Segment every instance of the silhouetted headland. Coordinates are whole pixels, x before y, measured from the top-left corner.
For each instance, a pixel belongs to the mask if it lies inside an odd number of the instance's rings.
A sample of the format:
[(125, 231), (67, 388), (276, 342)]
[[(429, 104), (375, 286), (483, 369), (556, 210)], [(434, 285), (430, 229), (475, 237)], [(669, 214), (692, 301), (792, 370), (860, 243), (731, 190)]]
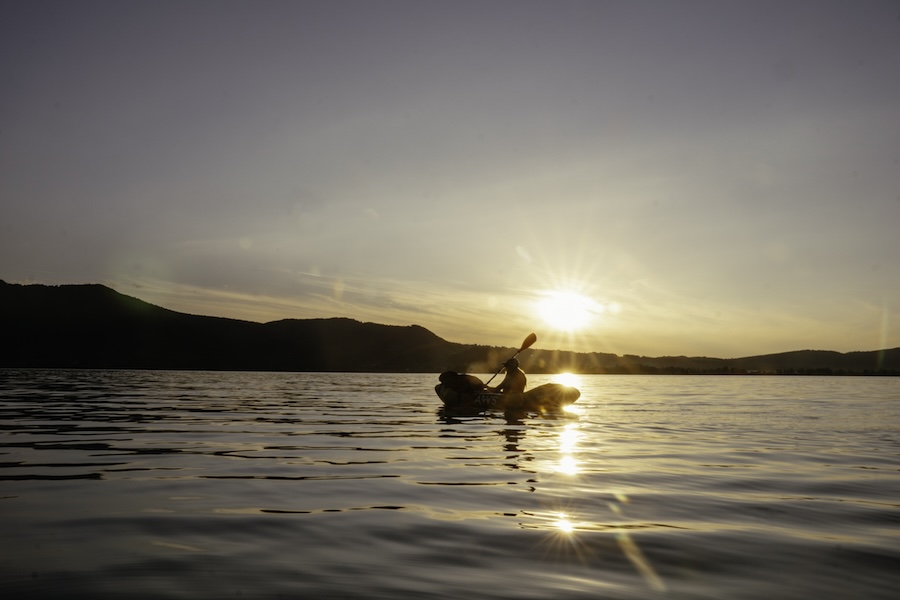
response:
[[(0, 280), (0, 367), (297, 371), (302, 372), (441, 372), (448, 369), (464, 372), (491, 372), (516, 349), (448, 342), (419, 325), (395, 326), (359, 322), (348, 318), (290, 319), (264, 323), (185, 314), (156, 306), (97, 284), (52, 286), (10, 284)], [(530, 349), (519, 355), (524, 369), (530, 373), (576, 372), (580, 373), (693, 374), (737, 374), (900, 375), (900, 348), (885, 350), (845, 353), (811, 350), (732, 359), (700, 357), (654, 357)]]

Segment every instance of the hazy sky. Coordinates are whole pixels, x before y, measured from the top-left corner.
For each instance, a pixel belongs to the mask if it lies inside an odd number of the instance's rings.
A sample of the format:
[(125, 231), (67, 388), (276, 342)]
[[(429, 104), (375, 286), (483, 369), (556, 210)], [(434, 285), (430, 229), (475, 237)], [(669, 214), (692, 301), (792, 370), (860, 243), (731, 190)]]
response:
[[(23, 283), (105, 283), (116, 290), (175, 310), (255, 320), (343, 316), (384, 324), (420, 324), (452, 342), (515, 346), (533, 330), (541, 347), (650, 355), (681, 354), (730, 357), (808, 348), (847, 351), (900, 346), (900, 2), (886, 1), (459, 1), (65, 1), (0, 1), (0, 280)], [(565, 334), (540, 318), (538, 302), (560, 289), (591, 299), (584, 328)]]

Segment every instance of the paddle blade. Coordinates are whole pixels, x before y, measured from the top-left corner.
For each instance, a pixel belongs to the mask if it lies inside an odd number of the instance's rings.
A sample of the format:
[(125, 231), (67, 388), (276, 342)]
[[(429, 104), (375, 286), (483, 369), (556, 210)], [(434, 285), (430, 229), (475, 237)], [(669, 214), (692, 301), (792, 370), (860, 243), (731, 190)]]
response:
[(519, 352), (532, 346), (536, 342), (537, 338), (536, 333), (530, 333), (525, 339), (520, 347)]

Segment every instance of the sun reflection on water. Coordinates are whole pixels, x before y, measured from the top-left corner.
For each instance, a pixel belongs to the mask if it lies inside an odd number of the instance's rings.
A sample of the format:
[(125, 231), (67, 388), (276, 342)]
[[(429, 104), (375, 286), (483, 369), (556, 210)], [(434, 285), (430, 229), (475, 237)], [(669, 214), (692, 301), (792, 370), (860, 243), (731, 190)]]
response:
[(559, 435), (559, 448), (560, 458), (558, 463), (555, 468), (555, 471), (569, 475), (576, 475), (579, 471), (579, 466), (574, 454), (577, 448), (578, 442), (580, 435), (577, 423), (570, 423), (563, 428)]
[[(640, 547), (631, 530), (635, 525), (626, 516), (626, 508), (631, 499), (626, 493), (619, 491), (610, 491), (611, 497), (606, 501), (610, 518), (604, 523), (579, 520), (579, 507), (571, 502), (557, 500), (546, 507), (547, 512), (521, 513), (532, 518), (524, 527), (542, 529), (548, 533), (540, 542), (549, 556), (557, 560), (575, 559), (585, 565), (604, 559), (610, 553), (623, 557), (635, 572), (650, 589), (659, 592), (666, 591), (666, 585)], [(589, 474), (583, 472), (578, 459), (579, 452), (586, 450), (584, 444), (594, 445), (599, 441), (595, 439), (586, 442), (580, 420), (576, 418), (557, 429), (548, 450), (549, 463), (544, 465), (548, 472), (564, 476), (555, 481), (564, 487)], [(562, 373), (552, 377), (554, 382), (574, 387), (581, 386), (581, 377), (571, 373)], [(574, 417), (582, 416), (582, 409), (576, 405), (569, 405), (564, 409)], [(605, 540), (594, 537), (605, 536)]]
[(566, 386), (579, 388), (582, 384), (581, 377), (577, 374), (566, 372), (556, 374), (551, 377), (551, 381), (554, 383), (558, 383)]
[(570, 475), (576, 475), (579, 471), (578, 464), (574, 457), (568, 455), (562, 457), (555, 471)]
[[(629, 531), (629, 526), (621, 523), (624, 518), (624, 508), (631, 500), (625, 492), (614, 492), (607, 505), (614, 522), (605, 524), (576, 521), (570, 507), (558, 506), (545, 517), (545, 522), (552, 534), (547, 540), (551, 550), (561, 555), (573, 552), (583, 564), (593, 560), (592, 551), (596, 544), (589, 542), (589, 537), (603, 531), (612, 533), (615, 545), (648, 587), (656, 591), (665, 591), (666, 585)], [(571, 476), (579, 476), (579, 466), (576, 456), (581, 435), (578, 422), (567, 424), (558, 431), (558, 443), (559, 461), (553, 468), (553, 472)]]
[(554, 524), (560, 532), (567, 534), (571, 534), (574, 530), (575, 527), (566, 514), (567, 513), (559, 513), (558, 516), (559, 516), (558, 520), (554, 522)]

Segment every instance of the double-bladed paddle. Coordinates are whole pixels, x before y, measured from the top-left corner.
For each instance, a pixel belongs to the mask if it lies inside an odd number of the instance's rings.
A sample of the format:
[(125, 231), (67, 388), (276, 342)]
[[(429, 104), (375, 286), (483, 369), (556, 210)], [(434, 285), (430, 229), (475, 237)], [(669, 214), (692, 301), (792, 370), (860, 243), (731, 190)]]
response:
[[(533, 345), (536, 341), (537, 337), (535, 333), (531, 333), (526, 337), (521, 346), (517, 351), (511, 358), (515, 358), (519, 353)], [(497, 371), (488, 381), (485, 385), (486, 386), (498, 375), (503, 368), (503, 364)]]

